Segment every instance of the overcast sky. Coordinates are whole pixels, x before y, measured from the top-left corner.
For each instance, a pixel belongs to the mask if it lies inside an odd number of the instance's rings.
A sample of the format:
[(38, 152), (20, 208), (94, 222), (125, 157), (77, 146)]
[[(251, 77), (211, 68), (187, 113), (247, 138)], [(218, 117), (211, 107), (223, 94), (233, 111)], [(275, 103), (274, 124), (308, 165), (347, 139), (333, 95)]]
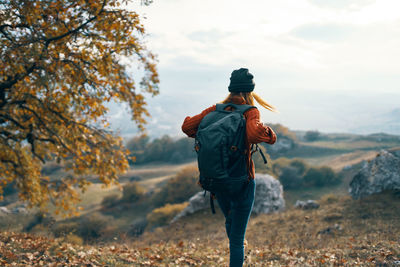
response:
[[(151, 136), (166, 134), (182, 136), (180, 127), (185, 115), (193, 115), (224, 98), (228, 92), (227, 88), (232, 70), (245, 66), (254, 74), (256, 86), (255, 91), (279, 110), (279, 115), (260, 108), (263, 121), (283, 124), (294, 130), (319, 130), (323, 132), (343, 132), (364, 133), (383, 132), (400, 134), (400, 0), (282, 0), (278, 1), (262, 0), (156, 0), (149, 6), (129, 6), (141, 14), (147, 33), (147, 45), (159, 58), (160, 94), (149, 101), (152, 116), (149, 120), (148, 131)], [(118, 106), (112, 106), (110, 114), (113, 121), (113, 127), (120, 129), (123, 135), (131, 135), (136, 131), (126, 112)]]

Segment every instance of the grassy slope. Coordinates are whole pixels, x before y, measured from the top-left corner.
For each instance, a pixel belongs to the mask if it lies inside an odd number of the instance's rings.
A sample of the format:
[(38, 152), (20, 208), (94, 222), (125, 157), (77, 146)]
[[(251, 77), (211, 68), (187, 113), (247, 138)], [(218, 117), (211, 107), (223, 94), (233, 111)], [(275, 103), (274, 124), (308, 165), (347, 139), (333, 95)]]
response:
[(298, 146), (294, 149), (281, 156), (283, 156), (291, 158), (296, 157), (302, 158), (312, 165), (325, 165), (330, 167), (337, 171), (343, 168), (344, 166), (356, 164), (363, 160), (368, 160), (374, 157), (380, 150), (400, 146), (400, 136), (389, 135), (385, 134), (360, 135), (350, 134), (321, 134), (320, 138), (317, 141), (307, 142), (303, 140), (304, 132), (295, 132), (299, 139)]
[[(394, 266), (395, 262), (400, 260), (399, 234), (400, 230), (400, 199), (392, 193), (385, 193), (360, 200), (352, 200), (347, 197), (340, 198), (332, 196), (320, 200), (321, 208), (317, 210), (303, 210), (289, 209), (282, 213), (254, 216), (250, 220), (247, 232), (246, 259), (247, 266), (369, 266)], [(228, 243), (224, 232), (223, 219), (220, 211), (213, 217), (207, 209), (183, 219), (167, 227), (157, 229), (151, 233), (147, 233), (136, 240), (118, 240), (114, 244), (91, 246), (79, 246), (66, 243), (61, 239), (53, 239), (24, 234), (5, 232), (0, 233), (0, 263), (5, 266), (15, 263), (20, 266), (29, 262), (34, 265), (40, 265), (40, 261), (45, 265), (52, 263), (56, 266), (80, 266), (87, 264), (114, 266), (225, 266), (228, 259)]]
[[(376, 140), (358, 140), (352, 135), (333, 135), (323, 141), (302, 143), (303, 146), (312, 147), (309, 151), (302, 151), (305, 160), (313, 165), (327, 165), (338, 171), (347, 165), (355, 166), (343, 172), (345, 178), (343, 184), (333, 187), (328, 187), (321, 189), (305, 188), (291, 192), (285, 192), (285, 198), (289, 208), (298, 199), (318, 198), (326, 193), (332, 193), (342, 196), (347, 195), (348, 183), (360, 167), (360, 162), (374, 157), (376, 152), (381, 148), (399, 145), (398, 141), (389, 140), (377, 142)], [(146, 244), (153, 243), (157, 245), (141, 252), (137, 252), (144, 261), (155, 262), (165, 261), (151, 257), (163, 251), (170, 253), (174, 251), (189, 263), (196, 253), (193, 250), (192, 246), (202, 247), (211, 254), (211, 249), (217, 250), (225, 262), (227, 255), (227, 247), (214, 247), (213, 243), (226, 240), (222, 228), (209, 229), (205, 230), (203, 225), (214, 224), (221, 225), (222, 215), (212, 216), (205, 216), (201, 214), (196, 214), (174, 226), (156, 230), (155, 233), (147, 233), (133, 245), (143, 248)], [(301, 216), (310, 216), (301, 211), (290, 210), (279, 215), (259, 216), (253, 218), (249, 227), (248, 237), (252, 251), (248, 256), (255, 260), (255, 265), (259, 264), (265, 260), (264, 253), (276, 253), (276, 248), (262, 248), (262, 242), (266, 243), (267, 241), (258, 238), (265, 235), (260, 228), (253, 225), (258, 223), (261, 228), (262, 224), (267, 229), (280, 229), (281, 219), (271, 220), (275, 216), (286, 219), (290, 218), (287, 223), (303, 222)], [(121, 183), (127, 182), (133, 176), (139, 176), (143, 179), (140, 183), (149, 190), (159, 187), (164, 182), (186, 164), (181, 165), (164, 165), (136, 166), (121, 178)], [(363, 236), (370, 240), (376, 239), (384, 242), (386, 247), (393, 249), (390, 244), (388, 235), (384, 234), (380, 237), (372, 235), (359, 235), (357, 231), (368, 231), (376, 223), (367, 218), (354, 217), (350, 220), (345, 214), (345, 223), (353, 220), (359, 224), (360, 229), (349, 228), (350, 232), (346, 232), (346, 228), (339, 232), (343, 238), (354, 238), (354, 242), (370, 249), (369, 260), (374, 257), (376, 251), (370, 246), (365, 245), (357, 236)], [(90, 214), (99, 210), (101, 201), (106, 196), (112, 194), (122, 194), (116, 186), (103, 190), (99, 184), (93, 184), (83, 196), (82, 204), (86, 213)], [(148, 207), (143, 207), (138, 204), (135, 211), (128, 214), (121, 214), (112, 224), (127, 227), (135, 220), (145, 215)], [(12, 219), (0, 219), (5, 222), (2, 229), (19, 230), (22, 226), (21, 222), (24, 218), (20, 217)], [(385, 228), (389, 229), (387, 233), (399, 232), (398, 224), (384, 224), (380, 218), (378, 232), (385, 232)], [(295, 258), (292, 249), (297, 249), (293, 244), (288, 247), (282, 247), (285, 256), (276, 257), (279, 263), (283, 263), (284, 258)], [(203, 263), (222, 260), (220, 258), (207, 258), (207, 255), (199, 253), (197, 263)], [(293, 242), (300, 242), (301, 229), (292, 227), (291, 234), (298, 237), (292, 237)], [(331, 211), (322, 210), (308, 213), (318, 216), (326, 216)], [(323, 227), (324, 220), (319, 220), (312, 228), (318, 229)], [(120, 261), (111, 255), (111, 261), (116, 261), (123, 265), (130, 261), (123, 260)], [(331, 252), (336, 250), (332, 247), (318, 249), (320, 251)], [(169, 262), (171, 255), (165, 255), (161, 257)], [(387, 205), (395, 210), (399, 210), (398, 206)], [(327, 258), (321, 254), (320, 263)], [(349, 237), (352, 230), (356, 237)], [(350, 262), (351, 258), (348, 253), (346, 260)], [(165, 232), (173, 233), (173, 235), (165, 235)], [(341, 212), (354, 212), (348, 209)], [(308, 229), (306, 223), (302, 229)], [(345, 197), (347, 203), (352, 202)], [(371, 209), (377, 208), (371, 204)], [(0, 242), (0, 248), (5, 245)], [(377, 258), (384, 259), (377, 254)], [(55, 174), (60, 175), (60, 170)], [(187, 235), (181, 235), (182, 231)], [(323, 153), (313, 153), (318, 151)], [(253, 238), (251, 233), (255, 233)]]

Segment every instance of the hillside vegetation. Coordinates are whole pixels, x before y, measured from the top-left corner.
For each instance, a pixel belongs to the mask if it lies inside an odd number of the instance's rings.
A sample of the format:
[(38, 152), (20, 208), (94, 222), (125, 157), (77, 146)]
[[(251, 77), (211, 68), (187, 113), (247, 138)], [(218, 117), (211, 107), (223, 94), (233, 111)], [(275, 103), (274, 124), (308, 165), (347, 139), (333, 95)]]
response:
[[(74, 261), (101, 265), (120, 266), (192, 266), (218, 266), (227, 261), (228, 250), (221, 213), (211, 217), (208, 209), (169, 225), (169, 221), (187, 205), (187, 200), (195, 193), (201, 190), (196, 184), (198, 174), (194, 160), (187, 153), (183, 161), (170, 161), (167, 156), (177, 149), (177, 144), (193, 141), (187, 138), (183, 141), (164, 137), (154, 141), (136, 138), (133, 143), (142, 142), (143, 150), (149, 153), (165, 141), (171, 142), (160, 155), (164, 155), (146, 163), (134, 164), (128, 172), (120, 176), (120, 186), (111, 186), (104, 189), (94, 176), (90, 178), (93, 182), (86, 192), (81, 194), (83, 211), (80, 216), (67, 219), (52, 214), (54, 207), (50, 206), (50, 214), (44, 214), (33, 209), (27, 214), (11, 214), (0, 217), (0, 230), (7, 232), (2, 234), (0, 255), (4, 255), (3, 264), (11, 264), (10, 258), (23, 262), (27, 257), (42, 260), (46, 258), (72, 265)], [(312, 132), (307, 138), (305, 132), (292, 132), (280, 125), (281, 139), (287, 140), (273, 152), (270, 145), (262, 149), (267, 152), (268, 164), (264, 165), (258, 152), (253, 156), (257, 172), (271, 174), (283, 183), (287, 210), (281, 214), (253, 216), (248, 229), (247, 238), (249, 242), (247, 258), (251, 266), (307, 264), (312, 266), (332, 263), (349, 266), (392, 262), (399, 257), (398, 243), (393, 243), (399, 231), (398, 219), (399, 199), (389, 193), (369, 198), (364, 201), (353, 201), (347, 196), (349, 182), (360, 169), (364, 160), (372, 159), (380, 149), (400, 145), (399, 137), (383, 135), (362, 136), (346, 134), (325, 134)], [(42, 244), (47, 254), (36, 253), (24, 245), (19, 245), (24, 251), (17, 249), (11, 254), (5, 250), (13, 242), (6, 236), (14, 236), (16, 246), (25, 239)], [(321, 199), (321, 210), (305, 211), (292, 209), (296, 200)], [(43, 171), (55, 181), (66, 175), (59, 163), (46, 164)], [(11, 210), (18, 208), (20, 203), (16, 201), (16, 192), (9, 187), (3, 206)], [(181, 148), (193, 154), (188, 145)], [(136, 156), (139, 163), (140, 150)]]
[[(320, 199), (321, 208), (317, 210), (297, 210), (292, 208), (282, 213), (267, 215), (252, 216), (246, 235), (247, 242), (245, 249), (247, 266), (397, 266), (400, 259), (399, 233), (400, 229), (400, 197), (392, 192), (387, 192), (360, 200), (355, 201), (347, 197), (340, 198), (330, 195)], [(79, 245), (67, 242), (65, 238), (50, 238), (24, 233), (0, 232), (0, 263), (4, 266), (26, 265), (67, 266), (99, 265), (108, 266), (226, 266), (228, 259), (228, 243), (224, 231), (222, 214), (218, 209), (216, 216), (211, 216), (210, 211), (202, 211), (168, 226), (149, 232), (134, 240), (122, 235), (115, 238), (114, 242), (106, 245)]]

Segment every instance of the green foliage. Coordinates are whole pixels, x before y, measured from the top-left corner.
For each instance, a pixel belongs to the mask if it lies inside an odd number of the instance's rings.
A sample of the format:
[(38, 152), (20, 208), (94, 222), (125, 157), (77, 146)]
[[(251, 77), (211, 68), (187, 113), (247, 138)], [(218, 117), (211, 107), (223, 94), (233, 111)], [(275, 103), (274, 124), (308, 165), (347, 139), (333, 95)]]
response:
[(138, 182), (131, 182), (133, 183), (129, 183), (123, 186), (123, 195), (121, 201), (124, 202), (133, 202), (137, 201), (143, 197), (145, 193), (145, 188), (141, 186)]
[(162, 206), (166, 203), (172, 203), (170, 204), (179, 203), (189, 200), (188, 199), (196, 193), (201, 190), (201, 187), (197, 184), (199, 175), (198, 168), (195, 166), (188, 166), (179, 171), (174, 177), (168, 180), (168, 181), (154, 197), (153, 200), (154, 205), (158, 206)]
[(148, 144), (150, 138), (146, 135), (142, 135), (134, 137), (128, 141), (126, 145), (126, 148), (132, 152), (133, 151), (135, 151), (137, 153), (143, 153), (144, 149), (145, 149), (147, 144)]
[(188, 205), (188, 201), (183, 203), (175, 204), (166, 204), (165, 206), (158, 208), (154, 209), (152, 212), (147, 215), (147, 223), (148, 221), (147, 227), (148, 229), (152, 229), (156, 227), (168, 224), (172, 219)]
[(153, 162), (158, 162), (179, 163), (195, 159), (196, 155), (193, 148), (194, 144), (194, 140), (191, 138), (182, 138), (175, 140), (167, 135), (165, 135), (162, 137), (154, 140), (150, 142), (148, 137), (144, 136), (135, 137), (131, 139), (127, 142), (127, 146), (130, 151), (131, 149), (131, 155), (136, 158), (135, 163), (140, 164), (148, 163)]
[(337, 184), (341, 182), (341, 176), (336, 174), (335, 173), (331, 168), (327, 167), (321, 167), (317, 168), (311, 167), (313, 168), (309, 168), (304, 176), (304, 184), (308, 185), (313, 186), (319, 187), (327, 185), (333, 185)]
[(281, 173), (279, 177), (279, 179), (285, 189), (293, 189), (297, 188), (302, 185), (303, 180), (301, 179), (303, 178), (295, 167), (290, 166), (286, 166), (281, 169)]
[(329, 185), (333, 185), (337, 184), (341, 182), (341, 176), (337, 174), (329, 167), (324, 166), (322, 167), (310, 167), (304, 160), (298, 159), (280, 158), (272, 162), (272, 174), (278, 177), (282, 184), (285, 189), (295, 189), (301, 186), (311, 186), (320, 187)]
[(94, 213), (83, 217), (76, 219), (72, 219), (67, 221), (61, 222), (53, 226), (52, 229), (54, 236), (59, 237), (63, 237), (65, 238), (69, 235), (76, 235), (83, 239), (85, 242), (93, 241), (103, 236), (107, 231), (107, 226), (112, 219), (99, 213)]
[(273, 174), (279, 177), (282, 173), (283, 172), (283, 168), (288, 167), (288, 166), (296, 169), (296, 171), (299, 175), (303, 176), (305, 172), (308, 167), (307, 163), (301, 159), (297, 159), (279, 158), (270, 163), (272, 164), (272, 170)]
[(319, 131), (315, 130), (316, 131), (307, 131), (304, 136), (304, 138), (305, 140), (310, 142), (315, 141), (319, 139), (321, 135)]
[(132, 236), (137, 237), (141, 235), (142, 235), (146, 228), (148, 223), (146, 218), (142, 218), (132, 223), (131, 227), (128, 232), (128, 234)]
[(82, 221), (79, 224), (79, 226), (76, 233), (86, 241), (92, 241), (101, 237), (104, 232), (104, 230), (108, 224), (112, 219), (98, 213), (94, 213), (89, 216), (84, 217)]

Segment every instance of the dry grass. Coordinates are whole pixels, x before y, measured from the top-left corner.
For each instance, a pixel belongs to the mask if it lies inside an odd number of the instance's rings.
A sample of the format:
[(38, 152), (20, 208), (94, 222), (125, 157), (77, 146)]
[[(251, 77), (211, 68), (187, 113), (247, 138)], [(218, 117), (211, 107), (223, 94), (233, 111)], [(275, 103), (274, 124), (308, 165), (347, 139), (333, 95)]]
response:
[[(400, 213), (400, 199), (392, 193), (385, 193), (356, 201), (346, 197), (341, 197), (331, 194), (320, 199), (321, 208), (316, 210), (304, 210), (290, 209), (281, 213), (251, 217), (246, 237), (249, 244), (245, 247), (246, 259), (246, 266), (395, 266), (400, 259)], [(136, 240), (125, 239), (108, 245), (84, 246), (68, 244), (65, 239), (49, 239), (26, 234), (0, 233), (0, 263), (6, 266), (16, 263), (20, 265), (27, 262), (52, 266), (104, 265), (111, 266), (227, 266), (229, 254), (228, 244), (224, 229), (224, 221), (220, 211), (215, 216), (211, 216), (210, 211), (205, 210), (183, 219), (169, 226), (145, 234)]]
[(134, 176), (138, 176), (144, 179), (150, 179), (164, 176), (168, 176), (173, 175), (179, 171), (181, 169), (188, 165), (193, 165), (193, 162), (192, 162), (181, 164), (153, 164), (139, 165), (135, 165), (119, 178), (123, 181), (128, 178)]
[[(340, 265), (349, 264), (374, 266), (378, 263), (393, 262), (400, 259), (400, 199), (391, 193), (384, 193), (361, 200), (353, 200), (349, 197), (337, 196), (333, 194), (327, 195), (320, 199), (321, 208), (316, 210), (300, 210), (292, 208), (284, 212), (276, 214), (253, 216), (250, 220), (246, 236), (249, 244), (248, 253), (253, 259), (254, 266), (262, 266), (261, 261), (269, 262), (273, 267), (288, 264), (293, 260), (303, 258), (303, 264), (307, 265), (307, 258), (311, 266), (331, 262)], [(224, 219), (220, 212), (212, 217), (209, 210), (199, 212), (168, 227), (156, 229), (153, 233), (147, 233), (132, 245), (140, 247), (163, 242), (170, 244), (176, 244), (183, 240), (189, 243), (202, 244), (223, 251), (227, 246), (227, 240), (223, 226)]]
[(369, 160), (374, 158), (378, 152), (379, 151), (372, 150), (374, 151), (367, 151), (369, 152), (364, 151), (356, 150), (358, 151), (331, 156), (313, 158), (305, 159), (307, 162), (313, 165), (328, 166), (334, 170), (335, 171), (339, 171), (343, 169), (343, 167), (350, 165), (354, 165), (359, 163), (364, 160)]

